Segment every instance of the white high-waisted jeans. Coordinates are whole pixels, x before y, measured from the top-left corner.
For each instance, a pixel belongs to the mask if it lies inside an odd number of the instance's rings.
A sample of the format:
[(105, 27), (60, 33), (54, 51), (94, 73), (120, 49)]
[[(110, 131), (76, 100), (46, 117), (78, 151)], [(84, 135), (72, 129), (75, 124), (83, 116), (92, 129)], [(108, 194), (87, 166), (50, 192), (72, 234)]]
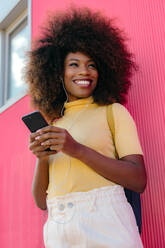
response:
[(118, 185), (113, 186), (109, 186), (96, 189), (86, 192), (74, 192), (63, 196), (59, 196), (47, 201), (48, 211), (48, 219), (44, 226), (44, 242), (46, 248), (142, 248), (143, 246), (141, 241), (133, 211), (125, 196), (123, 188)]

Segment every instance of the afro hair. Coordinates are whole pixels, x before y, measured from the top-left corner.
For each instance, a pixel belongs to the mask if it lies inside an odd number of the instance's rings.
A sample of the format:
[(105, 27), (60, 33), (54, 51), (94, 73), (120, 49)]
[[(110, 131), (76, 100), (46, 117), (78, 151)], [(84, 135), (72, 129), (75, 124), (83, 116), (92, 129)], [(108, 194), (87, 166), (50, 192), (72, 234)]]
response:
[(64, 61), (69, 52), (81, 52), (89, 56), (95, 61), (99, 75), (97, 87), (96, 87), (92, 95), (95, 103), (102, 105), (107, 105), (116, 102), (123, 103), (125, 102), (127, 93), (130, 86), (130, 78), (132, 73), (132, 69), (136, 68), (134, 61), (133, 63), (132, 55), (127, 49), (125, 42), (125, 38), (122, 31), (117, 27), (115, 27), (113, 20), (109, 19), (98, 12), (94, 12), (87, 8), (81, 8), (79, 9), (73, 8), (63, 12), (57, 12), (51, 16), (42, 28), (41, 36), (34, 44), (32, 49), (29, 53), (29, 59), (25, 69), (25, 79), (29, 86), (29, 93), (31, 96), (32, 104), (40, 110), (47, 118), (51, 120), (60, 116), (63, 105), (66, 100), (66, 95), (62, 83), (64, 72)]

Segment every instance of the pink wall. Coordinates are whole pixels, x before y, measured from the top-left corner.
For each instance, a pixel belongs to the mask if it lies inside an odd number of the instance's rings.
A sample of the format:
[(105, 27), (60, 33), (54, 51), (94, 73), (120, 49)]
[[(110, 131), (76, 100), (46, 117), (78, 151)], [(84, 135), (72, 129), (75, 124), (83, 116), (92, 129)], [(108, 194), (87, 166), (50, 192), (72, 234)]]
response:
[(145, 1), (141, 0), (137, 0), (135, 1), (130, 1), (130, 15), (131, 25), (129, 25), (129, 29), (131, 40), (130, 44), (132, 49), (135, 53), (137, 61), (140, 67), (140, 71), (135, 76), (133, 80), (134, 86), (130, 92), (128, 106), (135, 118), (137, 122), (144, 152), (147, 172), (148, 176), (148, 183), (147, 188), (142, 198), (143, 204), (143, 230), (142, 235), (144, 242), (146, 248), (161, 248), (165, 247), (165, 181), (165, 155), (165, 134), (165, 86), (164, 61), (165, 55), (164, 36), (165, 32), (164, 28), (165, 18), (165, 6), (163, 0), (156, 1), (152, 0)]
[[(165, 184), (163, 179), (165, 178), (164, 161), (164, 134), (165, 128), (163, 119), (165, 115), (163, 105), (165, 97), (165, 92), (163, 68), (164, 55), (163, 36), (164, 13), (163, 10), (163, 0), (136, 0), (132, 1), (128, 0), (103, 0), (97, 2), (93, 0), (79, 0), (79, 5), (87, 6), (96, 9), (100, 9), (107, 15), (111, 17), (116, 17), (116, 23), (123, 28), (130, 38), (128, 42), (130, 49), (135, 53), (136, 61), (140, 65), (140, 70), (133, 78), (133, 86), (130, 92), (127, 106), (136, 120), (145, 156), (146, 167), (148, 176), (148, 185), (146, 190), (142, 197), (143, 217), (143, 227), (142, 236), (145, 248), (161, 248), (165, 247), (165, 221), (164, 194)], [(0, 162), (1, 176), (1, 206), (0, 217), (1, 221), (0, 230), (0, 247), (7, 248), (39, 248), (43, 247), (42, 236), (42, 227), (45, 217), (45, 212), (40, 211), (34, 204), (31, 193), (31, 185), (35, 164), (35, 158), (28, 150), (28, 131), (21, 121), (21, 116), (31, 111), (29, 107), (29, 101), (27, 96), (19, 101), (0, 115), (1, 158)], [(32, 37), (36, 37), (39, 32), (39, 28), (49, 11), (67, 7), (70, 2), (69, 0), (58, 1), (50, 0), (45, 1), (37, 0), (32, 0)]]
[(0, 229), (0, 247), (5, 248), (33, 248), (42, 247), (42, 241), (41, 237), (43, 220), (42, 215), (43, 213), (36, 207), (32, 198), (31, 189), (32, 178), (35, 165), (35, 159), (28, 149), (28, 140), (29, 132), (21, 120), (22, 116), (32, 111), (29, 107), (29, 100), (27, 96), (9, 108), (0, 115), (0, 129), (1, 145), (0, 152), (1, 156), (0, 163), (0, 167), (1, 175), (0, 173), (1, 184), (0, 197), (1, 201), (0, 208), (0, 218), (1, 222)]

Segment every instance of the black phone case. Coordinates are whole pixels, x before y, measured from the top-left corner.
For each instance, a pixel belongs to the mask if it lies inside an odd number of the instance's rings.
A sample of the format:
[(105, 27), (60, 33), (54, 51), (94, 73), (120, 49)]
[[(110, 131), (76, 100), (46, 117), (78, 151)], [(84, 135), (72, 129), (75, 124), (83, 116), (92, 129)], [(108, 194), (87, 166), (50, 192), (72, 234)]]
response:
[[(46, 126), (48, 126), (48, 124), (44, 118), (39, 111), (34, 111), (36, 112), (33, 112), (29, 114), (22, 117), (22, 119), (25, 124), (29, 129), (31, 132), (35, 132), (40, 129)], [(48, 148), (44, 151), (50, 151), (50, 148)]]
[(44, 118), (39, 111), (34, 111), (36, 112), (33, 112), (29, 114), (22, 117), (22, 119), (25, 124), (29, 129), (31, 132), (35, 132), (39, 129), (40, 129), (44, 127), (49, 125), (48, 124)]

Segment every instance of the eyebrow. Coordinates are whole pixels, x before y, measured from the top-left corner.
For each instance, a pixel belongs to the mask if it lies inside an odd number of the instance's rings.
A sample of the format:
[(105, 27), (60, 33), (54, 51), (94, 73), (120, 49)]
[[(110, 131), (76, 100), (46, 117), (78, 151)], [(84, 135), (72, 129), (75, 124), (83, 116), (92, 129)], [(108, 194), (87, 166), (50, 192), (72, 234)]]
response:
[[(80, 61), (80, 59), (72, 58), (67, 61)], [(94, 62), (95, 64), (94, 60), (91, 59), (86, 62)]]

